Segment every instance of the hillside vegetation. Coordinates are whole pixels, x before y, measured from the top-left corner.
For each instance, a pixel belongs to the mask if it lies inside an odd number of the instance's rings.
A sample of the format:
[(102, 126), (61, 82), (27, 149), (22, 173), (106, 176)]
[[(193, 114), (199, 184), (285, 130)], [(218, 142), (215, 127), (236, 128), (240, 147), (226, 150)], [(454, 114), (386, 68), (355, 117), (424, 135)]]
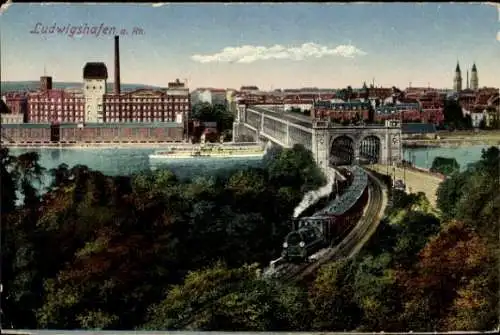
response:
[[(25, 328), (145, 329), (248, 330), (387, 331), (486, 330), (498, 326), (498, 220), (500, 216), (499, 169), (499, 151), (493, 147), (484, 152), (481, 160), (463, 172), (454, 172), (438, 189), (438, 205), (443, 215), (436, 217), (423, 194), (392, 193), (392, 206), (369, 243), (356, 258), (328, 264), (321, 268), (313, 283), (287, 284), (261, 277), (261, 268), (279, 254), (283, 237), (289, 230), (287, 222), (304, 193), (325, 183), (324, 178), (314, 164), (311, 154), (302, 147), (272, 152), (262, 168), (233, 172), (225, 178), (200, 178), (182, 183), (168, 170), (128, 177), (108, 177), (82, 166), (61, 166), (53, 171), (54, 183), (42, 199), (33, 186), (42, 171), (35, 153), (12, 157), (2, 148), (2, 262), (4, 327)], [(24, 205), (15, 207), (16, 190), (24, 195)]]

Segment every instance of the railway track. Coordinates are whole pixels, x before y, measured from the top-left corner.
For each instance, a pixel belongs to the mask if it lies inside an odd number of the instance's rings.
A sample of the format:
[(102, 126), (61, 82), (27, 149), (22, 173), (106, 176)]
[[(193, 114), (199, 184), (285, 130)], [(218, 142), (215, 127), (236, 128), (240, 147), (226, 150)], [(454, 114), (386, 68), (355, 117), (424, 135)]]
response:
[(370, 182), (368, 187), (369, 197), (367, 206), (362, 217), (348, 235), (337, 245), (333, 248), (329, 249), (323, 249), (314, 255), (319, 259), (314, 262), (303, 264), (280, 264), (279, 259), (271, 276), (286, 282), (303, 279), (313, 274), (324, 264), (333, 261), (343, 258), (350, 258), (355, 256), (361, 249), (375, 231), (383, 215), (387, 202), (386, 197), (384, 197), (384, 186), (372, 173), (368, 172)]
[[(385, 186), (371, 173), (365, 170), (368, 174), (369, 178), (368, 190), (369, 194), (368, 203), (364, 210), (363, 216), (351, 231), (336, 247), (329, 249), (324, 249), (314, 254), (318, 257), (318, 261), (312, 263), (300, 264), (280, 263), (280, 259), (276, 260), (275, 269), (266, 275), (269, 278), (277, 279), (284, 282), (300, 280), (312, 275), (323, 265), (328, 262), (343, 258), (350, 258), (356, 255), (371, 236), (376, 229), (383, 215), (387, 202), (384, 192)], [(194, 315), (183, 323), (183, 328), (189, 327), (193, 322)], [(198, 308), (201, 312), (207, 305)]]

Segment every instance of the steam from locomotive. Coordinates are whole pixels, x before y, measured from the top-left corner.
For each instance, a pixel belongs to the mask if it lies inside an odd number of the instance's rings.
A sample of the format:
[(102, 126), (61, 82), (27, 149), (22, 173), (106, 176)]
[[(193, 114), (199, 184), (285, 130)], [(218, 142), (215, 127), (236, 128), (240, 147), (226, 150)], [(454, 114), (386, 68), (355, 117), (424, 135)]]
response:
[(321, 249), (331, 246), (347, 235), (357, 221), (361, 218), (364, 206), (366, 205), (368, 198), (368, 176), (364, 170), (357, 166), (347, 169), (348, 178), (352, 181), (345, 191), (328, 204), (326, 208), (317, 212), (311, 216), (298, 219), (294, 218), (292, 230), (285, 238), (283, 245), (282, 257), (287, 261), (307, 261), (308, 257), (315, 253)]

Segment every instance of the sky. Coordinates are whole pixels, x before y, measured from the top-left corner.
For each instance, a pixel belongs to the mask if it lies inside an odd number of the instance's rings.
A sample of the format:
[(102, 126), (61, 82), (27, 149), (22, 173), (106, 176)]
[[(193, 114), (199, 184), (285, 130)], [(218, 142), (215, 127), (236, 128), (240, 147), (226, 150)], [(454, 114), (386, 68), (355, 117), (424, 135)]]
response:
[[(84, 63), (102, 61), (108, 66), (109, 82), (113, 82), (113, 65), (114, 51), (112, 26), (120, 36), (121, 82), (165, 86), (176, 78), (187, 82), (188, 87), (238, 88), (243, 85), (255, 85), (262, 89), (310, 87), (334, 88), (361, 87), (364, 82), (386, 87), (422, 87), (451, 88), (456, 64), (460, 62), (465, 87), (466, 70), (475, 62), (478, 70), (479, 86), (500, 87), (500, 7), (486, 4), (396, 4), (316, 4), (312, 3), (264, 4), (206, 4), (127, 5), (107, 4), (92, 5), (86, 4), (12, 4), (0, 14), (1, 81), (36, 80), (45, 73), (57, 81), (81, 82)], [(78, 33), (78, 27), (87, 28), (87, 33)]]

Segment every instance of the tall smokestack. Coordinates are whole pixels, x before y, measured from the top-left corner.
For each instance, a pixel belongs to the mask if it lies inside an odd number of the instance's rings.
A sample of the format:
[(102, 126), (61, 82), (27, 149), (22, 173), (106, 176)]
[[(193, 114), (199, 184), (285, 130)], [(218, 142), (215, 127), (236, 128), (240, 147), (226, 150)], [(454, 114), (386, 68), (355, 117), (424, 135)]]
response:
[(116, 94), (120, 94), (120, 63), (119, 42), (119, 36), (114, 36), (115, 43), (115, 53), (114, 82), (114, 93)]

